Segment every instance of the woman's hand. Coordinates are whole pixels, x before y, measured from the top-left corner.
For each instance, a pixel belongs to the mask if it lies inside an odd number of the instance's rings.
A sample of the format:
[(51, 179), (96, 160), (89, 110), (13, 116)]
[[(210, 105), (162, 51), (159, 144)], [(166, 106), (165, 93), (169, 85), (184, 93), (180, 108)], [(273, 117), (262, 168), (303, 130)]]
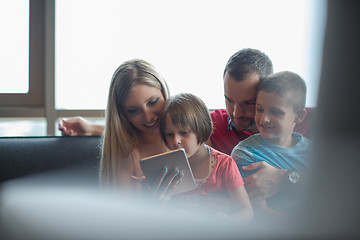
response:
[(163, 174), (159, 175), (159, 176), (158, 180), (154, 182), (153, 189), (153, 196), (156, 196), (160, 200), (166, 202), (170, 200), (173, 195), (174, 192), (179, 186), (182, 181), (184, 174), (177, 170), (174, 171), (169, 173), (167, 168), (164, 168)]
[(148, 194), (150, 191), (150, 195), (163, 202), (166, 202), (170, 200), (174, 193), (174, 192), (179, 186), (182, 181), (184, 174), (177, 170), (174, 171), (169, 173), (167, 168), (164, 168), (163, 172), (151, 183), (148, 182), (144, 176), (139, 178), (139, 177), (132, 176), (132, 178), (138, 182), (142, 183), (143, 187), (147, 192)]

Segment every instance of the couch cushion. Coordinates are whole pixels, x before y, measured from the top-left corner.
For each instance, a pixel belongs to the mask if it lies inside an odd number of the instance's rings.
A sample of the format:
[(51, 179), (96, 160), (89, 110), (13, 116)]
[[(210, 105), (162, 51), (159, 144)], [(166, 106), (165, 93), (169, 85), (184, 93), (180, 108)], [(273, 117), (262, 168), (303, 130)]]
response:
[(0, 137), (0, 182), (28, 175), (30, 174), (43, 172), (51, 170), (76, 169), (81, 169), (96, 176), (98, 175), (99, 165), (101, 154), (101, 137), (97, 136), (73, 136), (69, 137), (55, 136), (47, 137)]

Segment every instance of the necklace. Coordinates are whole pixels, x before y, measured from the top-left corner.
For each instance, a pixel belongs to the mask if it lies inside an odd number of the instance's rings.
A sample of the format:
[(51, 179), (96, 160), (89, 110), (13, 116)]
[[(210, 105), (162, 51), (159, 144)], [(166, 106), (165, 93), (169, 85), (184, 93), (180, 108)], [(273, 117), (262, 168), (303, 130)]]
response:
[(199, 179), (195, 178), (195, 182), (197, 186), (197, 189), (202, 188), (204, 186), (208, 179), (212, 171), (215, 167), (216, 163), (216, 159), (211, 153), (210, 147), (206, 145), (205, 145), (208, 150), (209, 168), (209, 174), (204, 178)]

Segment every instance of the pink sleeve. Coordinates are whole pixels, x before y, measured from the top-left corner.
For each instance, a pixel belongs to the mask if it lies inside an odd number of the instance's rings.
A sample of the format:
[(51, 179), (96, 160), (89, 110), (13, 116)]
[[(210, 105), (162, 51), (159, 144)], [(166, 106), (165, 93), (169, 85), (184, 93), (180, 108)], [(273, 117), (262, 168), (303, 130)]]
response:
[(224, 160), (223, 172), (222, 177), (223, 175), (223, 182), (227, 191), (229, 192), (234, 190), (244, 185), (244, 183), (243, 179), (235, 162), (230, 156), (226, 156), (227, 158), (225, 162)]

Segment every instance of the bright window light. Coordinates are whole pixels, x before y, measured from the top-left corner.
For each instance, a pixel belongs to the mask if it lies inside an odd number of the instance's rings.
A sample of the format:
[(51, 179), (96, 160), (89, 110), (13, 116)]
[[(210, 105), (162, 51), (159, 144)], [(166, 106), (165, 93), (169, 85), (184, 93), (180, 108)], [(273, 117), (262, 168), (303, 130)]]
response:
[(29, 66), (29, 0), (0, 0), (0, 29), (1, 33), (0, 44), (0, 93), (27, 93), (29, 86), (28, 76)]
[(19, 136), (46, 136), (46, 120), (43, 118), (0, 118), (0, 137)]
[[(172, 95), (181, 92), (190, 92), (202, 98), (209, 108), (225, 108), (222, 78), (223, 70), (228, 59), (235, 52), (243, 48), (257, 48), (269, 55), (273, 62), (275, 71), (288, 70), (296, 72), (304, 78), (308, 85), (308, 106), (316, 106), (318, 79), (320, 70), (321, 34), (316, 34), (319, 26), (321, 31), (324, 14), (318, 13), (324, 10), (324, 1), (298, 0), (291, 1), (285, 0), (215, 0), (211, 1), (207, 0), (141, 0), (133, 1), (103, 0), (99, 1), (91, 0), (62, 0), (56, 2), (56, 107), (60, 109), (105, 109), (109, 84), (114, 71), (124, 61), (135, 58), (142, 58), (153, 64), (168, 83)], [(319, 1), (323, 5), (317, 8)]]

